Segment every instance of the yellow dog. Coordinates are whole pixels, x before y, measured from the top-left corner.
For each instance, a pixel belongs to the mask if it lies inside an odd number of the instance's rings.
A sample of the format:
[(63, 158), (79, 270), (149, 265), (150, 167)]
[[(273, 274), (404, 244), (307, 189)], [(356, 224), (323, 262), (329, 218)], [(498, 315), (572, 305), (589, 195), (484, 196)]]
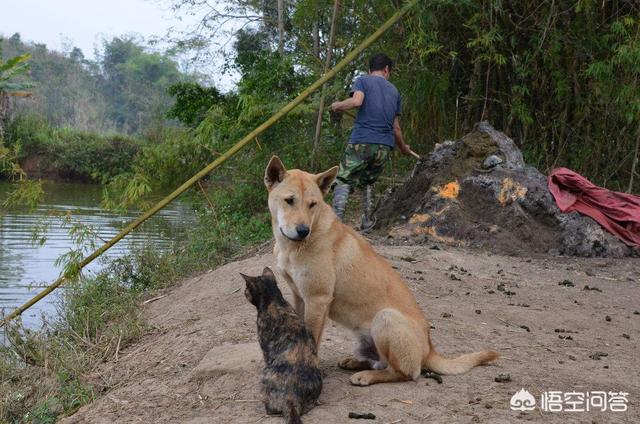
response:
[(286, 170), (279, 158), (274, 155), (267, 166), (264, 179), (268, 192), (268, 204), (271, 215), (278, 272), (288, 284), (293, 292), (295, 308), (319, 345), (327, 317), (353, 331), (359, 339), (359, 346), (355, 355), (340, 362), (339, 366), (345, 369), (360, 370), (351, 377), (351, 384), (364, 386), (372, 384), (417, 379), (423, 367), (442, 374), (461, 374), (478, 365), (497, 359), (500, 354), (490, 350), (466, 354), (451, 360), (442, 356), (433, 348), (430, 336), (430, 326), (410, 290), (399, 275), (386, 260), (379, 256), (361, 236), (338, 219), (329, 205), (322, 198), (329, 191), (339, 168), (335, 167), (319, 174), (312, 174), (299, 170)]

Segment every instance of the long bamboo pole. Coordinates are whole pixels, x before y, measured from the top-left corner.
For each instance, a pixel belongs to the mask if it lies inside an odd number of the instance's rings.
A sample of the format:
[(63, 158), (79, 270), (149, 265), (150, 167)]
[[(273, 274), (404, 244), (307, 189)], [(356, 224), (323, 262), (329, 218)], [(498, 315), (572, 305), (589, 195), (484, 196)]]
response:
[[(75, 271), (81, 270), (131, 232), (179, 196), (193, 185), (231, 157), (301, 103), (312, 93), (333, 77), (383, 34), (411, 9), (417, 4), (419, 0), (412, 0), (407, 3), (378, 29), (351, 52), (332, 69), (321, 77), (289, 103), (282, 108), (266, 121), (247, 135), (214, 161), (212, 162), (135, 220), (110, 240), (81, 261)], [(55, 290), (67, 280), (67, 276), (63, 275), (42, 291), (24, 304), (13, 311), (0, 322), (0, 328), (10, 321), (18, 316)]]

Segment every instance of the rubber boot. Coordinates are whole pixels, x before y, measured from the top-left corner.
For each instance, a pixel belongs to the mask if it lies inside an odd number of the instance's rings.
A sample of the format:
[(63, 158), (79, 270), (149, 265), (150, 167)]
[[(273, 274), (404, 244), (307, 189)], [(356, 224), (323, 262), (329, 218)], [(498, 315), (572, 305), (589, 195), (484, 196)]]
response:
[(333, 207), (334, 211), (340, 220), (343, 220), (346, 206), (347, 202), (350, 192), (350, 186), (346, 184), (337, 184), (334, 188)]
[(366, 232), (374, 227), (376, 221), (373, 215), (374, 200), (373, 185), (367, 185), (364, 190), (363, 194), (362, 203), (362, 210), (361, 223), (360, 227), (361, 231)]

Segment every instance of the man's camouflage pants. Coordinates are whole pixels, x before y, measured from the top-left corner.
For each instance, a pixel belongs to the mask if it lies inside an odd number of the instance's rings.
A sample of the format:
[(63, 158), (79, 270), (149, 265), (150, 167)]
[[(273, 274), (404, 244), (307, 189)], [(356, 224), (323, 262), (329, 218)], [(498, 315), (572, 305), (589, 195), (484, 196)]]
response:
[(392, 149), (390, 146), (379, 144), (348, 144), (343, 155), (341, 160), (337, 177), (338, 182), (349, 186), (362, 188), (375, 183), (383, 171)]

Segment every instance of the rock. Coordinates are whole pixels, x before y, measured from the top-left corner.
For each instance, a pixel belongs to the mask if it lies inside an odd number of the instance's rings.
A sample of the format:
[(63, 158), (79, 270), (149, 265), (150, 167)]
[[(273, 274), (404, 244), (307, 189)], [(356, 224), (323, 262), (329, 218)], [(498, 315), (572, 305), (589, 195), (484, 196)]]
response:
[(349, 412), (348, 417), (351, 419), (368, 419), (372, 420), (376, 419), (376, 416), (372, 413)]
[(209, 351), (192, 372), (192, 378), (196, 380), (202, 380), (216, 378), (226, 374), (243, 373), (247, 372), (251, 363), (255, 364), (256, 368), (261, 368), (263, 365), (262, 351), (257, 343), (244, 343), (242, 344), (224, 344), (213, 348)]
[(603, 357), (607, 357), (608, 355), (608, 353), (604, 352), (595, 352), (594, 354), (590, 355), (589, 354), (589, 358), (596, 360), (600, 360)]
[(496, 382), (502, 383), (511, 382), (511, 379), (510, 374), (497, 374), (499, 375), (495, 377), (494, 380)]
[(482, 162), (482, 166), (485, 170), (486, 169), (494, 168), (504, 162), (500, 156), (494, 155), (490, 155)]
[(424, 377), (425, 378), (430, 378), (436, 380), (438, 384), (442, 384), (443, 382), (441, 375), (434, 372), (432, 372), (428, 370), (422, 370), (422, 374)]
[(495, 155), (490, 155), (483, 161), (482, 166), (485, 169), (489, 169), (501, 164), (504, 162), (499, 156)]

